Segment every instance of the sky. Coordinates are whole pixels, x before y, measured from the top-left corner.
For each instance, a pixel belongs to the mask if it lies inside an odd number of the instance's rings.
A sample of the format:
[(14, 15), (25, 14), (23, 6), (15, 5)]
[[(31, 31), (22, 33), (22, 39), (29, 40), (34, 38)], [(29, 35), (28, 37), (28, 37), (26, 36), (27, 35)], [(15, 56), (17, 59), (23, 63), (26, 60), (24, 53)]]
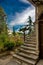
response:
[(31, 16), (33, 23), (35, 20), (35, 7), (30, 3), (28, 2), (30, 1), (24, 0), (0, 0), (0, 6), (3, 7), (4, 10), (7, 16), (7, 21), (8, 27), (12, 32), (13, 28), (14, 25), (14, 29), (17, 31), (22, 27), (24, 27), (22, 26), (27, 24), (27, 20), (29, 16)]

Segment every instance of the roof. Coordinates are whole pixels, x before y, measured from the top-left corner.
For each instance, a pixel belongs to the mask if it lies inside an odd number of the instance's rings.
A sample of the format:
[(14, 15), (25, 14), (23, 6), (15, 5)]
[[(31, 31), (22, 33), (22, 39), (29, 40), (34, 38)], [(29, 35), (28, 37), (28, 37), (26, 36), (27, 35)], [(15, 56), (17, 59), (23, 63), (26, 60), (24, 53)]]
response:
[(43, 5), (43, 0), (27, 0), (35, 6), (37, 6), (41, 4)]

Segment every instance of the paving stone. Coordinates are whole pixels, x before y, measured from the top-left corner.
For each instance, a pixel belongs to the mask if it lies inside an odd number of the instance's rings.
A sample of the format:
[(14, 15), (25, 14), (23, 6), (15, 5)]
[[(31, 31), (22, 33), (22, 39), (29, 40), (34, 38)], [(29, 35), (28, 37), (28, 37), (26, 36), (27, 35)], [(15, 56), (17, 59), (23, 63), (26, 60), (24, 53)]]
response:
[(8, 55), (10, 56), (4, 56), (0, 58), (0, 65), (20, 65), (20, 63), (18, 63), (14, 60), (12, 56)]
[(21, 65), (19, 64), (18, 63), (14, 61), (11, 61), (6, 64), (7, 65)]
[(43, 65), (43, 60), (40, 60), (37, 65)]

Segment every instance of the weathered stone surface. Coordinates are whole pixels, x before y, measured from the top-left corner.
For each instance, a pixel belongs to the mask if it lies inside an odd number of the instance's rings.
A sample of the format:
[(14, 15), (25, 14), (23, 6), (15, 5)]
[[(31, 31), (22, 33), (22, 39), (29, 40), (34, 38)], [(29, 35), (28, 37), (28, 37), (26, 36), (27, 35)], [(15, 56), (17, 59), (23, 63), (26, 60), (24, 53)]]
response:
[(19, 63), (15, 62), (15, 60), (11, 57), (13, 56), (8, 55), (10, 56), (4, 56), (0, 58), (0, 65), (19, 65)]

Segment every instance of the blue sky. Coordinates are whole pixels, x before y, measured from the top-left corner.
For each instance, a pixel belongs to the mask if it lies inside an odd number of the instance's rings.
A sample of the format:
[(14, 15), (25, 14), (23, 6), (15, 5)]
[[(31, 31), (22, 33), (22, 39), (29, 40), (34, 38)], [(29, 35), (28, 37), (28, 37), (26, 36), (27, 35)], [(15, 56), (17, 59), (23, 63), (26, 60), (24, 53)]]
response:
[(26, 0), (0, 0), (0, 6), (2, 6), (7, 15), (7, 23), (10, 30), (13, 30), (13, 25), (16, 31), (18, 31), (20, 27), (21, 27), (27, 23), (26, 21), (29, 15), (30, 16), (32, 17), (32, 21), (35, 21), (35, 8)]

